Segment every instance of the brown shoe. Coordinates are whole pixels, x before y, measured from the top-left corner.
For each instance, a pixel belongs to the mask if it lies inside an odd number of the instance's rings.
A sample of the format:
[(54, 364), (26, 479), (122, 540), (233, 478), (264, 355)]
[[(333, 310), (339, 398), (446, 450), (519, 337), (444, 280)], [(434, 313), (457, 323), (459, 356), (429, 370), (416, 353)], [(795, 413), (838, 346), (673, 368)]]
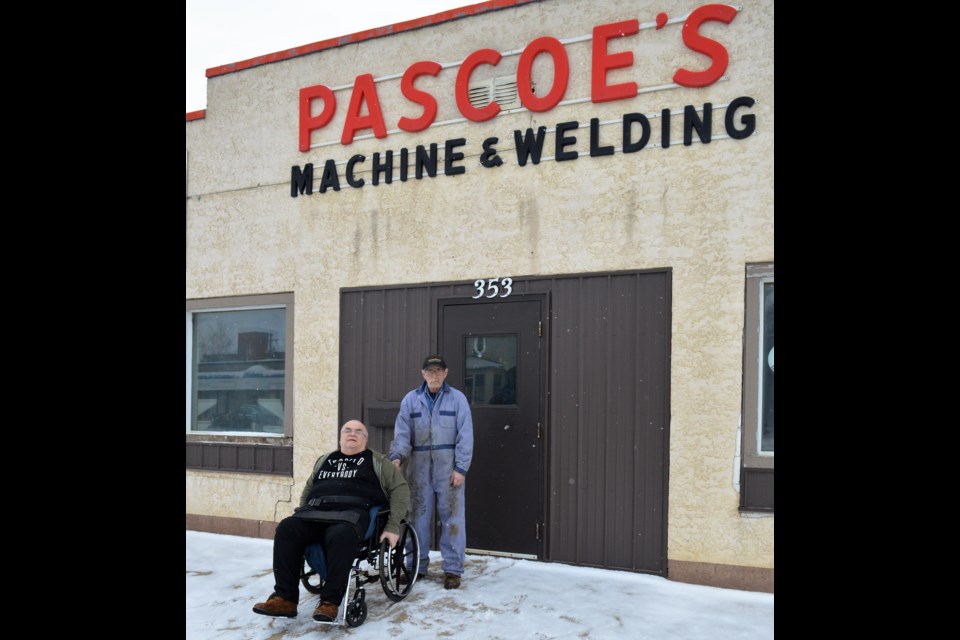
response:
[[(409, 580), (407, 574), (401, 573), (397, 580), (398, 584), (403, 585), (409, 584)], [(416, 580), (418, 581), (426, 579), (427, 575), (424, 573), (418, 573)]]
[(445, 573), (444, 588), (447, 589), (456, 589), (460, 587), (460, 575), (455, 574), (447, 572), (449, 573)]
[(254, 604), (253, 611), (258, 614), (277, 617), (295, 618), (297, 614), (297, 603), (285, 599), (273, 593), (266, 602)]
[(313, 620), (321, 622), (332, 622), (337, 617), (339, 606), (331, 602), (325, 601), (321, 601), (315, 610), (313, 616)]

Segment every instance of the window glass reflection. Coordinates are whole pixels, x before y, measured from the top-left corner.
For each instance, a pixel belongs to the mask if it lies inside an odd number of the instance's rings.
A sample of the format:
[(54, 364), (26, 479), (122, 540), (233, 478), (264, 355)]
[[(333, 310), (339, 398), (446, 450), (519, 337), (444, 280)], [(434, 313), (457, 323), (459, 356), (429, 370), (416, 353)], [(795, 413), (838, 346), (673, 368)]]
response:
[(207, 432), (257, 432), (283, 435), (284, 430), (285, 338), (285, 309), (279, 308), (195, 313), (194, 318), (194, 352), (193, 356), (194, 398), (192, 413), (192, 430)]
[(761, 367), (763, 372), (761, 377), (762, 383), (761, 441), (760, 451), (774, 453), (774, 282), (764, 284), (763, 291), (763, 342)]
[(471, 405), (503, 405), (516, 403), (516, 373), (518, 340), (516, 335), (500, 336), (471, 336), (465, 339), (465, 371), (464, 392)]

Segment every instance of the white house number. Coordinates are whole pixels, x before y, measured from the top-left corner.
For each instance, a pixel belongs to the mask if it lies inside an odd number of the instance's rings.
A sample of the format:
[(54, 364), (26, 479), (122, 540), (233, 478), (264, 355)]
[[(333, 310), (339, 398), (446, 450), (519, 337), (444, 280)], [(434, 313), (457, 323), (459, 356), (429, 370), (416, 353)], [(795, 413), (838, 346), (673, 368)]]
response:
[(500, 297), (504, 298), (509, 296), (512, 292), (512, 278), (508, 277), (501, 278), (491, 278), (487, 280), (479, 279), (475, 281), (474, 286), (479, 293), (471, 298), (476, 299), (483, 297), (488, 298)]

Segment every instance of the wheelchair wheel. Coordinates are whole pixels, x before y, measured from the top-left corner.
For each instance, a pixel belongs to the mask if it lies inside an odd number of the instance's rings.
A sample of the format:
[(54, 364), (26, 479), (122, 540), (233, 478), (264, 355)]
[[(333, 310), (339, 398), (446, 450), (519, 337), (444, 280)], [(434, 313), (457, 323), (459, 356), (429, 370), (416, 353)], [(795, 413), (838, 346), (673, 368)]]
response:
[(316, 595), (320, 594), (323, 581), (319, 575), (309, 567), (309, 566), (305, 561), (304, 566), (304, 570), (300, 578), (302, 584), (306, 590), (312, 594)]
[[(416, 532), (413, 527), (403, 522), (397, 545), (391, 549), (387, 540), (381, 543), (378, 563), (381, 583), (385, 593), (390, 600), (397, 602), (405, 598), (410, 592), (418, 574), (420, 555), (419, 541)], [(400, 577), (405, 578), (401, 583)]]
[(368, 611), (363, 591), (359, 591), (359, 597), (348, 603), (345, 614), (345, 619), (348, 626), (353, 627), (358, 627), (366, 620)]

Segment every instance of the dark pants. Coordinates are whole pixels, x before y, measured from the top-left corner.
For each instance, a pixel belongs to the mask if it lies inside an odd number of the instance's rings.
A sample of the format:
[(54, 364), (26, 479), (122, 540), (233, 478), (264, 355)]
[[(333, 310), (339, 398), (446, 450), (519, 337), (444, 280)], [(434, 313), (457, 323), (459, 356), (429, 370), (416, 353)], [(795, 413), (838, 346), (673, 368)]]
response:
[(353, 525), (348, 523), (308, 521), (289, 516), (280, 522), (275, 533), (273, 555), (275, 582), (274, 593), (294, 603), (299, 602), (299, 583), (304, 564), (304, 551), (307, 545), (318, 542), (322, 543), (327, 571), (327, 577), (321, 588), (321, 600), (331, 602), (339, 606), (345, 593), (351, 568), (356, 557), (360, 540)]

